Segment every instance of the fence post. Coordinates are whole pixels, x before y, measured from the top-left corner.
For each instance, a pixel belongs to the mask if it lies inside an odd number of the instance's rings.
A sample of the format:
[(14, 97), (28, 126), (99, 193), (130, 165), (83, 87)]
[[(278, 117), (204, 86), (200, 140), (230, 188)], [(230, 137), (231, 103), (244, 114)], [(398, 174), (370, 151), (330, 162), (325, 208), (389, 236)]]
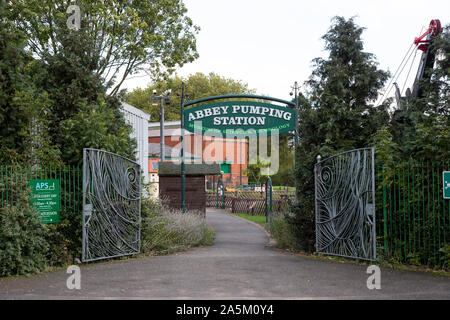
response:
[(382, 170), (382, 175), (383, 195), (383, 217), (384, 245), (384, 251), (386, 255), (388, 254), (388, 250), (387, 231), (387, 193), (385, 179), (385, 166), (383, 163)]
[(265, 210), (266, 216), (266, 223), (270, 221), (268, 220), (271, 220), (272, 210), (272, 181), (270, 177), (271, 176), (268, 176), (266, 184), (266, 191), (265, 189), (266, 195), (265, 200), (266, 206)]

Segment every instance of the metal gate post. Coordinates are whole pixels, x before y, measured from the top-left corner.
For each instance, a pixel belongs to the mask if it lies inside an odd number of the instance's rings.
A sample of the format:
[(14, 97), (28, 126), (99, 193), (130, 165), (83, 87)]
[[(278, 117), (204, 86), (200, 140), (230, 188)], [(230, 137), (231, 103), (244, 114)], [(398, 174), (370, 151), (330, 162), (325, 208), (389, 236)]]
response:
[(219, 197), (221, 197), (222, 204), (220, 208), (225, 209), (225, 185), (224, 185), (222, 177), (220, 176), (218, 180), (217, 187), (217, 199), (216, 208), (219, 208)]
[(265, 201), (266, 205), (265, 207), (266, 215), (266, 223), (270, 221), (271, 221), (272, 211), (272, 181), (270, 177), (271, 176), (269, 176), (266, 182), (266, 197)]
[(388, 253), (388, 249), (387, 232), (387, 193), (385, 181), (385, 166), (383, 163), (382, 170), (382, 174), (383, 194), (383, 222), (384, 242), (384, 252), (387, 256)]
[(318, 183), (319, 175), (321, 170), (320, 165), (321, 157), (319, 154), (316, 159), (317, 159), (317, 163), (314, 167), (315, 185), (315, 236), (315, 245), (316, 251), (319, 251), (319, 238), (320, 234), (318, 231), (319, 211), (318, 200), (317, 202), (318, 194)]

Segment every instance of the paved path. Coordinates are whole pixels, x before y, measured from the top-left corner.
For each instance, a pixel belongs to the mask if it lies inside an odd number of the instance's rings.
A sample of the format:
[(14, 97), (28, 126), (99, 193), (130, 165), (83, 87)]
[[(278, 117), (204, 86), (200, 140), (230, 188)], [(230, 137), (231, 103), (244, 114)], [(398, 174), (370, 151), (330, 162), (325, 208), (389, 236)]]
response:
[(67, 274), (63, 271), (13, 279), (0, 280), (0, 299), (192, 299), (373, 299), (450, 299), (450, 278), (415, 272), (396, 271), (381, 269), (381, 290), (368, 290), (366, 284), (368, 275), (364, 266), (306, 258), (280, 252), (268, 245), (268, 238), (264, 232), (250, 223), (239, 218), (212, 209), (207, 212), (207, 220), (216, 228), (216, 240), (214, 246), (194, 249), (187, 252), (175, 255), (94, 264), (81, 267), (81, 290), (69, 290), (66, 286)]

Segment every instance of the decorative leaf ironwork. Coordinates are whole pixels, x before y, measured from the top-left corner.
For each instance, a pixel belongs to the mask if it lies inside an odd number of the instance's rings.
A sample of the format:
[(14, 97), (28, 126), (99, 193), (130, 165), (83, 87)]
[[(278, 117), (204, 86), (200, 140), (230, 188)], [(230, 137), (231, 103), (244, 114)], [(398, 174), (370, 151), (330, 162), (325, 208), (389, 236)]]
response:
[(315, 166), (316, 237), (316, 251), (320, 253), (376, 261), (375, 206), (374, 159), (374, 148), (365, 148), (345, 152), (318, 162)]
[(106, 151), (93, 149), (84, 149), (83, 180), (83, 220), (82, 261), (86, 262), (140, 253), (141, 197), (141, 170), (139, 164), (129, 159)]

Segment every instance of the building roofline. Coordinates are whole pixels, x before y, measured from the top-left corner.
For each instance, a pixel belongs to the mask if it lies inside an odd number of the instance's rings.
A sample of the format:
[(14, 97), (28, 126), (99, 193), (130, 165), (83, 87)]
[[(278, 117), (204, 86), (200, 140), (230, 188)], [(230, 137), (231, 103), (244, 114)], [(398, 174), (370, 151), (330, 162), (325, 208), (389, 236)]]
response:
[(122, 109), (130, 113), (135, 115), (148, 121), (150, 121), (151, 117), (151, 115), (125, 102), (121, 101), (122, 107)]
[[(181, 121), (165, 121), (164, 124), (165, 129), (168, 126), (175, 126), (177, 125), (181, 126)], [(148, 126), (149, 128), (153, 128), (160, 127), (160, 122), (149, 122)]]

